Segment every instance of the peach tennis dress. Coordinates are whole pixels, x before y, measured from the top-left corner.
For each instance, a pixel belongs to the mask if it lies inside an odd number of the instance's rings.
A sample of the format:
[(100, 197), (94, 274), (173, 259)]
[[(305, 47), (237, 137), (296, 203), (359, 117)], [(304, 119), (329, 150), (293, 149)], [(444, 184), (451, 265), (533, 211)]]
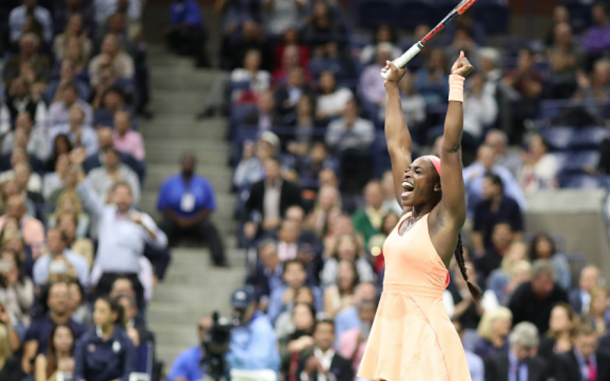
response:
[(449, 281), (449, 273), (431, 242), (428, 226), (428, 214), (415, 222), (412, 227), (401, 236), (398, 232), (401, 225), (411, 214), (407, 213), (384, 242), (385, 271), (383, 291), (358, 374), (359, 377), (376, 380), (399, 381), (472, 381), (461, 341), (444, 308), (443, 293)]

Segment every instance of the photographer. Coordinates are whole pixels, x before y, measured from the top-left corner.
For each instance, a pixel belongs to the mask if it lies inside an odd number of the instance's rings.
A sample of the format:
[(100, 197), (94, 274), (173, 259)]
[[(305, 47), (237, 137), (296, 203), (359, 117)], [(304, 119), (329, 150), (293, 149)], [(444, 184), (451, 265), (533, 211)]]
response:
[(233, 309), (233, 316), (239, 320), (239, 326), (231, 331), (230, 351), (226, 357), (231, 373), (231, 381), (237, 381), (245, 377), (251, 380), (269, 381), (276, 380), (279, 369), (280, 361), (275, 332), (268, 318), (258, 310), (258, 304), (255, 297), (254, 288), (246, 287), (237, 290), (232, 294), (231, 305)]
[[(175, 360), (167, 377), (167, 381), (196, 381), (203, 380), (205, 376), (204, 372), (204, 368), (201, 364), (203, 357), (203, 353), (201, 345), (197, 345), (182, 352)], [(212, 320), (208, 317), (204, 317), (199, 321), (198, 330), (199, 341), (202, 342), (206, 336), (212, 324)]]

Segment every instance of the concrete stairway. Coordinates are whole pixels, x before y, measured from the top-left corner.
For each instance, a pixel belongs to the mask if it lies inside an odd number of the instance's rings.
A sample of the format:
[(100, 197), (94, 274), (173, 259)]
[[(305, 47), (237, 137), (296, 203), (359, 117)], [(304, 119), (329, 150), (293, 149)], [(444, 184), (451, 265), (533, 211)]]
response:
[(167, 177), (178, 172), (180, 156), (186, 151), (193, 151), (198, 157), (196, 172), (206, 177), (213, 183), (216, 193), (218, 208), (213, 218), (224, 239), (231, 269), (218, 269), (210, 266), (210, 257), (207, 248), (179, 248), (172, 251), (172, 262), (165, 280), (157, 286), (153, 301), (148, 307), (147, 316), (150, 329), (156, 334), (158, 356), (165, 364), (168, 370), (175, 357), (183, 350), (197, 343), (197, 321), (217, 309), (226, 316), (229, 311), (230, 293), (242, 284), (244, 277), (244, 254), (236, 248), (235, 227), (232, 215), (235, 200), (230, 191), (231, 171), (227, 164), (229, 145), (224, 139), (227, 123), (225, 118), (214, 118), (199, 122), (195, 120), (195, 114), (202, 110), (204, 101), (211, 84), (218, 72), (209, 70), (198, 70), (193, 67), (192, 60), (172, 55), (160, 46), (150, 46), (149, 63), (151, 72), (152, 100), (149, 109), (156, 115), (151, 121), (142, 120), (140, 129), (144, 137), (147, 152), (148, 170), (145, 188), (142, 195), (142, 208), (154, 217), (159, 217), (156, 208), (158, 189)]

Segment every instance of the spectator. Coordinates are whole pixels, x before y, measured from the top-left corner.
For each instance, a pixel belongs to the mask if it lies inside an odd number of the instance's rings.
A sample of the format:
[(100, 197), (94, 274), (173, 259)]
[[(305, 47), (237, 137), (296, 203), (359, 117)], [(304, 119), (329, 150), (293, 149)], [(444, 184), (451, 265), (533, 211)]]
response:
[(291, 27), (282, 35), (282, 41), (274, 50), (275, 56), (273, 60), (274, 79), (284, 83), (285, 77), (291, 68), (300, 67), (305, 71), (306, 79), (307, 83), (312, 79), (311, 74), (307, 72), (311, 53), (310, 47), (302, 42), (296, 27)]
[(206, 31), (201, 17), (200, 8), (196, 1), (189, 0), (175, 0), (170, 5), (170, 25), (164, 28), (163, 32), (166, 37), (169, 46), (175, 53), (189, 55), (194, 57), (198, 67), (208, 67), (209, 63), (205, 49)]
[(23, 373), (19, 364), (19, 358), (15, 355), (13, 353), (11, 346), (10, 332), (13, 328), (10, 323), (10, 316), (4, 311), (2, 314), (2, 324), (0, 324), (0, 378), (5, 381), (22, 381), (25, 376)]
[(3, 227), (8, 219), (15, 219), (18, 223), (20, 233), (25, 243), (31, 247), (33, 258), (36, 259), (41, 253), (43, 247), (44, 237), (44, 228), (41, 222), (35, 218), (26, 214), (27, 208), (24, 200), (20, 195), (15, 195), (8, 198), (6, 206), (6, 214), (0, 217), (0, 231)]
[(253, 184), (261, 180), (265, 177), (264, 162), (275, 155), (280, 148), (280, 140), (272, 131), (264, 131), (256, 143), (249, 141), (244, 141), (243, 146), (242, 158), (236, 168), (234, 176), (233, 183), (238, 189), (250, 189)]
[(211, 318), (207, 317), (204, 317), (199, 320), (198, 327), (198, 344), (184, 351), (175, 359), (167, 376), (167, 381), (198, 381), (205, 378), (204, 367), (200, 366), (204, 356), (201, 345), (202, 340), (206, 337), (209, 330), (213, 323)]
[(296, 259), (299, 251), (300, 242), (299, 241), (301, 231), (298, 222), (290, 220), (286, 218), (281, 222), (277, 233), (278, 243), (278, 255), (281, 262), (285, 262), (289, 260)]
[[(297, 114), (297, 110), (300, 106), (300, 102), (303, 97), (307, 97), (308, 101), (313, 101), (307, 91), (308, 89), (306, 83), (305, 72), (303, 68), (299, 66), (294, 66), (289, 69), (286, 83), (275, 90), (274, 97), (277, 112), (285, 118), (289, 117), (293, 118), (297, 125), (302, 124), (298, 122), (299, 118), (290, 114)], [(311, 112), (306, 112), (299, 115), (303, 118), (312, 116)], [(309, 104), (311, 109), (308, 111), (313, 111), (313, 105)]]
[(531, 264), (528, 259), (527, 246), (522, 242), (513, 242), (508, 251), (504, 256), (500, 267), (492, 272), (488, 279), (488, 288), (494, 292), (500, 304), (506, 306), (514, 290), (523, 282), (531, 280)]
[(167, 236), (170, 246), (174, 246), (180, 239), (186, 236), (197, 239), (209, 245), (213, 262), (217, 266), (227, 266), (222, 240), (215, 225), (211, 220), (211, 215), (216, 209), (216, 203), (214, 190), (208, 180), (201, 176), (195, 174), (196, 158), (193, 154), (184, 154), (181, 161), (181, 174), (172, 176), (164, 182), (160, 190), (157, 209), (163, 213), (163, 219), (160, 226)]
[(91, 381), (126, 380), (136, 367), (136, 351), (122, 324), (123, 315), (121, 306), (115, 301), (106, 297), (101, 297), (95, 302), (94, 315), (95, 328), (88, 331), (80, 338), (76, 345), (74, 359), (74, 379)]
[(471, 28), (465, 26), (459, 25), (459, 21), (454, 30), (453, 36), (453, 40), (451, 41), (451, 45), (447, 47), (446, 51), (446, 55), (450, 57), (458, 56), (462, 50), (466, 56), (473, 57), (478, 57), (478, 46), (473, 37), (473, 32)]
[(499, 176), (493, 173), (486, 173), (483, 182), (483, 199), (475, 208), (472, 238), (475, 248), (475, 253), (481, 253), (492, 248), (492, 234), (496, 225), (500, 223), (506, 223), (510, 225), (514, 235), (514, 240), (520, 240), (523, 230), (523, 217), (519, 206), (515, 200), (509, 197), (504, 195), (504, 190), (502, 180)]
[(80, 237), (84, 237), (89, 233), (90, 221), (89, 216), (83, 212), (81, 201), (76, 190), (68, 189), (70, 190), (63, 190), (57, 199), (55, 213), (49, 217), (48, 222), (49, 227), (54, 227), (58, 225), (61, 215), (68, 213), (73, 214), (76, 218), (76, 226), (77, 232), (73, 233)]
[(6, 155), (11, 153), (17, 147), (25, 148), (28, 155), (34, 156), (41, 161), (45, 161), (48, 157), (49, 153), (49, 148), (46, 136), (43, 127), (34, 126), (33, 120), (27, 111), (18, 113), (15, 124), (15, 130), (7, 132), (3, 137), (1, 153)]
[(269, 231), (278, 227), (280, 223), (280, 219), (283, 218), (288, 207), (295, 205), (302, 205), (302, 200), (300, 190), (297, 185), (283, 179), (280, 172), (280, 161), (275, 158), (269, 158), (264, 162), (265, 170), (265, 178), (252, 186), (249, 196), (245, 204), (245, 217), (247, 221), (244, 226), (244, 233), (246, 237), (251, 239), (255, 237), (260, 230), (265, 231)]
[(320, 74), (318, 86), (319, 86), (319, 94), (316, 107), (317, 113), (316, 115), (318, 119), (331, 118), (343, 114), (347, 107), (349, 101), (353, 99), (353, 94), (348, 88), (339, 88), (337, 85), (335, 75), (330, 71), (325, 71)]
[(110, 16), (116, 13), (120, 13), (124, 14), (128, 17), (130, 22), (136, 22), (140, 20), (142, 9), (142, 4), (140, 0), (132, 0), (128, 2), (123, 2), (115, 0), (96, 0), (94, 6), (94, 11), (97, 24), (101, 25), (105, 24)]
[(359, 58), (362, 65), (366, 65), (371, 63), (376, 55), (379, 45), (384, 44), (389, 44), (391, 48), (391, 57), (398, 57), (404, 52), (397, 44), (397, 36), (395, 30), (390, 26), (386, 24), (383, 24), (378, 26), (373, 36), (373, 43), (365, 46), (359, 53)]
[(604, 123), (605, 115), (604, 106), (610, 96), (610, 61), (606, 58), (601, 58), (594, 63), (592, 73), (588, 76), (580, 70), (577, 74), (577, 78), (578, 88), (573, 98), (578, 101), (582, 101), (584, 109), (576, 108), (572, 114), (562, 115), (560, 113), (559, 122), (571, 122), (576, 125), (580, 126), (584, 126), (592, 124)]
[(356, 308), (358, 309), (358, 317), (361, 322), (361, 326), (353, 328), (343, 332), (339, 340), (338, 350), (340, 355), (353, 362), (353, 368), (355, 372), (359, 369), (360, 362), (364, 353), (364, 352), (377, 309), (378, 305), (377, 300), (361, 300)]
[(277, 0), (263, 0), (261, 6), (263, 13), (264, 24), (266, 27), (266, 33), (273, 35), (281, 35), (289, 29), (297, 25), (299, 21), (299, 12), (308, 4), (308, 0), (279, 1)]
[(548, 28), (544, 42), (547, 48), (554, 44), (555, 34), (555, 26), (561, 23), (570, 23), (570, 13), (565, 5), (558, 5), (554, 7), (552, 15), (552, 27)]
[(379, 234), (382, 221), (388, 211), (383, 205), (384, 199), (381, 184), (377, 181), (371, 181), (366, 186), (364, 190), (365, 206), (359, 211), (354, 214), (352, 218), (355, 230), (363, 236), (365, 245), (368, 245), (368, 239), (374, 235)]
[(35, 357), (39, 354), (45, 354), (48, 348), (48, 344), (51, 337), (51, 331), (55, 325), (66, 324), (70, 326), (74, 334), (75, 339), (80, 338), (82, 334), (86, 331), (86, 327), (78, 323), (74, 322), (71, 318), (71, 312), (68, 305), (68, 285), (64, 282), (57, 282), (49, 285), (48, 294), (47, 305), (49, 309), (49, 313), (43, 317), (34, 320), (25, 334), (24, 341), (22, 365), (23, 371), (27, 374), (32, 374)]
[(385, 261), (383, 255), (383, 245), (388, 236), (391, 234), (398, 224), (400, 219), (399, 215), (391, 211), (383, 218), (380, 234), (374, 236), (369, 239), (368, 249), (374, 257), (373, 262), (374, 271), (379, 274), (385, 269)]
[(74, 253), (67, 248), (68, 241), (68, 237), (58, 229), (49, 229), (47, 233), (47, 253), (36, 260), (33, 270), (33, 278), (34, 282), (37, 286), (46, 285), (51, 275), (62, 275), (78, 279), (81, 285), (85, 287), (89, 287), (89, 266), (83, 257)]
[(104, 166), (99, 168), (92, 169), (87, 176), (91, 188), (101, 200), (106, 200), (111, 189), (117, 182), (121, 182), (129, 187), (131, 201), (135, 204), (139, 204), (140, 194), (140, 184), (137, 175), (126, 165), (121, 163), (121, 158), (119, 153), (113, 148), (106, 150), (104, 160)]
[(550, 81), (551, 89), (550, 91), (553, 98), (571, 98), (576, 88), (576, 76), (577, 72), (583, 65), (584, 57), (584, 53), (581, 47), (573, 41), (572, 29), (568, 21), (554, 25), (555, 41), (553, 45), (547, 52), (551, 71)]
[(604, 380), (610, 378), (610, 355), (598, 350), (598, 337), (594, 328), (587, 324), (583, 324), (577, 328), (574, 346), (570, 351), (557, 356), (555, 375), (556, 381), (587, 380)]
[[(8, 83), (5, 84), (9, 90), (5, 103), (11, 121), (15, 120), (20, 112), (27, 112), (36, 125), (46, 127), (47, 115), (47, 109), (44, 103), (38, 96), (34, 96), (31, 84), (24, 77), (14, 78), (9, 87)], [(5, 74), (8, 67), (5, 66)]]
[(546, 381), (550, 374), (550, 372), (545, 362), (541, 359), (532, 355), (539, 344), (538, 331), (535, 325), (528, 322), (523, 322), (515, 326), (509, 337), (510, 347), (510, 352), (488, 359), (485, 365), (485, 379), (502, 381), (511, 380)]
[(532, 261), (539, 259), (545, 259), (550, 260), (553, 265), (556, 282), (566, 291), (570, 290), (571, 280), (571, 272), (569, 263), (565, 255), (557, 252), (557, 247), (552, 237), (547, 234), (538, 234), (532, 239), (529, 254)]
[(415, 87), (424, 98), (427, 104), (440, 104), (446, 99), (448, 95), (446, 83), (448, 79), (447, 64), (446, 57), (442, 49), (437, 48), (430, 51), (425, 66), (419, 69), (415, 77)]
[(557, 158), (552, 154), (548, 153), (548, 145), (540, 135), (535, 135), (530, 139), (528, 151), (523, 153), (522, 158), (524, 163), (520, 177), (520, 182), (525, 193), (530, 193), (546, 189), (557, 188), (557, 175), (559, 171), (559, 164)]
[(582, 43), (583, 47), (591, 61), (607, 53), (610, 49), (610, 25), (608, 15), (608, 9), (606, 4), (598, 3), (591, 8), (591, 13), (594, 24), (585, 33)]
[(273, 130), (276, 127), (282, 125), (281, 117), (275, 113), (275, 106), (273, 92), (269, 91), (265, 91), (259, 95), (257, 103), (257, 109), (245, 116), (243, 122), (244, 126), (255, 128), (260, 133)]
[(310, 353), (314, 343), (313, 335), (316, 322), (316, 312), (313, 305), (301, 303), (295, 305), (292, 314), (292, 319), (295, 330), (283, 337), (280, 337), (278, 344), (280, 351), (281, 364), (280, 369), (281, 374), (287, 379), (294, 378), (296, 374), (299, 358), (306, 353)]
[(69, 307), (72, 312), (72, 319), (77, 322), (84, 325), (89, 326), (89, 327), (93, 325), (93, 319), (91, 307), (89, 302), (85, 300), (84, 288), (77, 281), (73, 281), (69, 283), (68, 288), (69, 289), (68, 293), (70, 301), (69, 303)]
[[(107, 150), (114, 148), (114, 142), (111, 128), (107, 127), (97, 128), (98, 138), (98, 144), (99, 148), (98, 152), (88, 156), (83, 164), (84, 169), (87, 173), (96, 168), (102, 167), (103, 163), (104, 163)], [(119, 154), (121, 162), (129, 167), (141, 177), (142, 175), (142, 166), (134, 157), (127, 153), (119, 151)]]
[(82, 256), (87, 262), (90, 268), (93, 263), (93, 244), (91, 240), (84, 237), (87, 235), (89, 226), (88, 222), (89, 220), (88, 216), (84, 214), (80, 214), (80, 215), (73, 211), (66, 210), (56, 215), (55, 224), (49, 223), (49, 226), (57, 226), (68, 239), (68, 247), (74, 252)]
[(335, 318), (336, 330), (337, 334), (340, 338), (344, 332), (354, 328), (359, 328), (363, 323), (359, 316), (359, 308), (362, 304), (364, 300), (377, 300), (377, 290), (374, 283), (366, 283), (362, 282), (357, 286), (354, 295), (354, 305), (341, 311)]
[[(7, 87), (11, 85), (13, 81), (19, 77), (29, 80), (30, 85), (37, 83), (47, 83), (51, 73), (51, 63), (49, 57), (45, 54), (40, 52), (41, 43), (39, 37), (32, 33), (25, 33), (19, 39), (19, 52), (11, 56), (4, 66), (4, 77)], [(44, 87), (38, 86), (33, 86), (32, 89), (38, 95)], [(24, 66), (29, 71), (29, 75), (22, 75)]]
[(594, 328), (600, 337), (604, 335), (610, 322), (610, 311), (608, 308), (608, 291), (604, 288), (600, 286), (593, 287), (590, 292), (591, 302), (588, 317), (589, 322)]
[[(83, 15), (80, 13), (74, 13), (69, 18), (65, 30), (54, 38), (52, 49), (56, 60), (61, 62), (66, 56), (69, 43), (74, 39), (80, 46), (80, 50), (82, 53), (82, 58), (85, 62), (89, 60), (93, 47), (91, 39), (89, 39), (85, 25), (85, 21)], [(71, 62), (66, 60), (65, 62)]]
[(333, 342), (335, 341), (335, 326), (333, 320), (321, 320), (316, 323), (313, 336), (314, 340), (313, 354), (300, 357), (297, 372), (301, 380), (319, 380), (321, 376), (326, 379), (334, 378), (338, 381), (350, 381), (354, 379), (354, 368), (351, 360), (343, 357), (332, 349)]
[(499, 67), (500, 53), (497, 49), (489, 47), (481, 47), (478, 52), (481, 70), (485, 80), (485, 91), (495, 97), (498, 95), (497, 89), (503, 74), (501, 69)]
[(10, 12), (8, 21), (10, 32), (10, 41), (15, 44), (22, 36), (22, 32), (27, 19), (29, 16), (33, 16), (42, 27), (44, 39), (47, 43), (51, 42), (53, 34), (53, 27), (51, 13), (46, 8), (39, 6), (37, 0), (23, 0), (23, 5), (16, 7)]
[(49, 132), (52, 140), (59, 134), (67, 135), (71, 143), (75, 147), (83, 146), (88, 156), (94, 153), (98, 150), (98, 140), (96, 132), (90, 125), (86, 123), (86, 111), (77, 104), (73, 104), (70, 108), (67, 123), (54, 125)]
[(53, 130), (56, 126), (70, 123), (69, 113), (72, 107), (76, 105), (80, 108), (85, 115), (83, 121), (87, 125), (91, 125), (93, 121), (93, 108), (86, 102), (79, 98), (78, 90), (75, 83), (67, 83), (60, 87), (57, 95), (49, 110), (49, 119), (50, 129)]
[(132, 155), (136, 160), (141, 161), (145, 160), (145, 151), (142, 136), (140, 132), (132, 130), (131, 118), (128, 112), (120, 111), (114, 114), (114, 125), (115, 129), (113, 132), (114, 147), (119, 151)]
[(498, 307), (484, 313), (479, 324), (477, 331), (479, 338), (475, 344), (473, 352), (477, 355), (484, 359), (508, 353), (509, 348), (508, 337), (511, 329), (512, 321), (512, 313), (507, 307)]
[(41, 353), (36, 357), (35, 364), (35, 381), (46, 381), (50, 379), (64, 379), (72, 377), (74, 370), (74, 350), (76, 339), (73, 331), (70, 325), (64, 324), (58, 324), (53, 327), (50, 333), (49, 345), (46, 354)]
[[(414, 74), (407, 72), (399, 84), (401, 95), (401, 104), (405, 120), (410, 129), (416, 131), (420, 129), (426, 118), (426, 101), (415, 86), (415, 79)], [(379, 117), (378, 119), (381, 120), (385, 118), (385, 104), (382, 104), (380, 108)]]
[[(236, 68), (231, 73), (231, 82), (234, 87), (231, 96), (232, 104), (246, 104), (255, 103), (259, 95), (269, 89), (271, 77), (269, 72), (260, 69), (262, 62), (261, 52), (258, 50), (251, 50), (246, 53), (243, 64), (243, 68)], [(246, 90), (236, 90), (235, 86), (243, 85), (247, 84)]]
[(47, 165), (44, 169), (45, 171), (50, 172), (56, 170), (58, 158), (62, 155), (68, 156), (72, 149), (72, 145), (67, 135), (63, 134), (59, 134), (52, 141), (50, 148), (52, 148), (50, 151), (50, 156), (47, 161)]
[(331, 50), (338, 51), (339, 47), (337, 41), (345, 41), (345, 35), (346, 31), (342, 21), (336, 18), (331, 12), (331, 7), (328, 2), (320, 1), (315, 1), (313, 5), (313, 9), (309, 17), (304, 21), (303, 30), (305, 37), (310, 43), (313, 49), (318, 48), (316, 53), (314, 49), (314, 55), (321, 55), (322, 51), (331, 47)]
[(385, 93), (384, 78), (379, 75), (381, 71), (386, 65), (387, 62), (392, 59), (393, 46), (389, 43), (382, 43), (377, 44), (376, 53), (376, 62), (365, 67), (360, 77), (360, 82), (359, 84), (364, 100), (379, 106), (385, 102)]
[(359, 281), (366, 282), (372, 282), (376, 279), (371, 266), (367, 259), (363, 247), (354, 234), (342, 234), (336, 240), (334, 250), (330, 252), (330, 256), (326, 261), (320, 277), (322, 282), (326, 287), (337, 283), (339, 268), (339, 262), (346, 260), (354, 264), (356, 268)]
[(328, 186), (323, 186), (319, 189), (314, 208), (309, 215), (307, 219), (307, 226), (316, 233), (316, 235), (320, 237), (325, 235), (328, 233), (329, 225), (329, 221), (332, 215), (341, 213), (341, 197), (338, 189), (335, 187), (326, 185)]
[(3, 248), (1, 252), (0, 257), (4, 263), (6, 263), (10, 266), (0, 271), (0, 299), (3, 306), (12, 316), (12, 319), (15, 325), (19, 325), (25, 327), (29, 326), (31, 322), (30, 312), (34, 301), (34, 289), (32, 281), (25, 273), (22, 260), (19, 253), (11, 249)]
[(257, 371), (267, 370), (275, 375), (280, 369), (280, 360), (276, 342), (276, 337), (269, 319), (261, 312), (257, 310), (258, 306), (255, 297), (254, 292), (250, 287), (235, 290), (231, 298), (231, 306), (235, 314), (240, 316), (240, 327), (234, 328), (231, 332), (230, 352), (226, 355), (230, 370)]
[(549, 327), (549, 320), (552, 308), (557, 302), (567, 302), (567, 296), (564, 290), (554, 282), (554, 270), (552, 264), (547, 260), (538, 260), (533, 264), (532, 275), (532, 280), (521, 284), (514, 292), (508, 306), (513, 314), (513, 323), (517, 324), (524, 321), (532, 322), (538, 329), (543, 334), (547, 332)]
[(110, 65), (113, 67), (115, 75), (120, 78), (131, 79), (134, 75), (134, 63), (132, 58), (126, 53), (122, 51), (116, 36), (112, 34), (107, 34), (104, 39), (101, 48), (101, 53), (92, 59), (89, 65), (89, 73), (91, 77), (90, 81), (92, 86), (97, 86), (100, 81), (100, 72), (103, 65)]
[(354, 262), (347, 260), (341, 260), (337, 266), (337, 278), (334, 284), (328, 286), (324, 292), (324, 308), (327, 318), (334, 318), (340, 311), (353, 305), (355, 288), (359, 283), (358, 273)]
[[(484, 381), (484, 372), (485, 370), (483, 360), (477, 355), (465, 347), (464, 350), (469, 370), (471, 375), (472, 381)], [(453, 321), (453, 324), (458, 334), (463, 341), (464, 333), (461, 327), (460, 323), (456, 321)]]
[(261, 310), (265, 311), (268, 304), (271, 292), (280, 286), (282, 281), (282, 273), (283, 267), (278, 255), (278, 246), (277, 242), (271, 239), (267, 239), (260, 242), (258, 246), (258, 252), (259, 260), (254, 269), (247, 277), (246, 284), (254, 288), (256, 297), (260, 302)]
[(485, 129), (495, 123), (498, 113), (498, 106), (496, 100), (493, 95), (485, 90), (485, 82), (482, 74), (478, 73), (471, 77), (470, 87), (469, 91), (465, 94), (464, 113), (464, 128), (465, 134), (463, 138), (467, 138), (464, 142), (469, 150), (474, 150), (480, 143), (483, 138)]
[(578, 314), (585, 315), (589, 312), (591, 301), (590, 293), (592, 289), (600, 284), (600, 270), (594, 265), (589, 265), (582, 268), (579, 278), (579, 283), (578, 287), (570, 291), (569, 296), (570, 304)]
[(580, 320), (577, 313), (566, 303), (558, 303), (552, 308), (549, 324), (549, 330), (545, 336), (541, 338), (540, 348), (537, 354), (544, 359), (549, 364), (553, 364), (557, 361), (556, 356), (562, 353), (568, 352), (572, 349), (576, 330), (579, 326)]
[[(253, 20), (247, 20), (241, 24), (241, 30), (238, 30), (236, 38), (237, 41), (233, 40), (231, 43), (227, 42), (223, 48), (223, 61), (221, 66), (227, 70), (231, 71), (240, 65), (244, 62), (244, 58), (247, 52), (252, 49), (257, 49), (261, 51), (265, 51), (265, 43), (262, 28), (260, 24)], [(263, 53), (263, 68), (268, 70), (268, 60)]]
[(359, 117), (358, 110), (355, 100), (348, 100), (344, 109), (342, 119), (338, 119), (330, 123), (326, 135), (326, 142), (329, 147), (342, 155), (348, 154), (346, 151), (355, 151), (362, 154), (369, 152), (374, 139), (374, 125), (369, 121)]
[(483, 197), (483, 184), (486, 173), (491, 172), (497, 175), (501, 178), (506, 196), (513, 198), (519, 205), (523, 212), (526, 207), (526, 202), (521, 189), (509, 170), (497, 164), (495, 160), (496, 154), (492, 146), (482, 145), (478, 148), (476, 162), (464, 169), (463, 174), (466, 190), (468, 218), (473, 219), (476, 206)]
[(147, 330), (146, 326), (135, 319), (138, 312), (137, 305), (135, 298), (125, 295), (121, 295), (116, 298), (117, 303), (123, 308), (126, 328), (126, 332), (135, 347), (149, 343), (154, 344), (154, 334), (150, 331)]
[[(297, 259), (285, 261), (282, 275), (283, 283), (278, 287), (272, 290), (269, 299), (269, 304), (267, 310), (267, 315), (270, 321), (275, 322), (280, 314), (287, 309), (289, 300), (292, 300), (297, 291), (306, 284), (307, 274), (304, 263)], [(315, 302), (316, 310), (322, 311), (323, 302), (322, 293), (320, 289), (316, 287), (311, 287), (313, 293), (315, 298)]]
[(521, 159), (517, 153), (511, 152), (507, 152), (508, 137), (504, 131), (493, 129), (495, 130), (490, 130), (486, 133), (484, 144), (493, 147), (496, 153), (495, 160), (496, 165), (508, 169), (515, 179), (521, 168), (522, 164)]
[[(34, 202), (34, 204), (41, 204), (42, 202), (40, 193), (42, 190), (42, 180), (37, 173), (33, 173), (28, 163), (20, 160), (13, 160), (12, 169), (0, 173), (0, 183), (4, 183), (11, 182), (16, 187), (15, 191), (20, 194), (25, 198)], [(6, 196), (9, 192), (5, 189)]]

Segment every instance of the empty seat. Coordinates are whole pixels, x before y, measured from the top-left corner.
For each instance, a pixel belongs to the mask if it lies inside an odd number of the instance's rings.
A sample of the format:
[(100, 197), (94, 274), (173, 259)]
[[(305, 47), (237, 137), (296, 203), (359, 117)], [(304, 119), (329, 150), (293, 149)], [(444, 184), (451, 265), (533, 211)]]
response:
[(608, 137), (608, 130), (603, 127), (588, 127), (578, 130), (574, 130), (574, 135), (571, 140), (570, 144), (570, 148), (573, 149), (583, 150), (586, 149), (597, 149), (599, 145), (604, 138)]
[(564, 171), (575, 172), (582, 172), (583, 167), (589, 167), (596, 168), (599, 160), (599, 152), (595, 151), (585, 151), (583, 152), (571, 152), (566, 154), (566, 158), (561, 166)]
[(590, 175), (582, 174), (578, 174), (562, 173), (559, 177), (559, 183), (561, 188), (591, 189), (595, 189), (600, 188), (600, 182), (598, 177)]

